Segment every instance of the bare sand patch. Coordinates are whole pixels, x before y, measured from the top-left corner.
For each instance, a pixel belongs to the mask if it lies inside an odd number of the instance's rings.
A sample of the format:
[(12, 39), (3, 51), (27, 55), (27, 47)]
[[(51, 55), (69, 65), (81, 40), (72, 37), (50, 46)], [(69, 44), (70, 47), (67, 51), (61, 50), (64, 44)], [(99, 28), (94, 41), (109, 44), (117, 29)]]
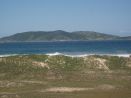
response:
[(19, 87), (24, 86), (22, 83), (16, 82), (4, 81), (0, 81), (0, 87)]
[(43, 81), (35, 81), (31, 80), (33, 81), (29, 80), (31, 81), (27, 80), (22, 80), (24, 81), (19, 81), (19, 82), (32, 84), (47, 84), (47, 82)]
[(59, 92), (57, 93), (71, 92), (77, 92), (84, 91), (97, 90), (112, 90), (116, 88), (115, 86), (107, 84), (101, 84), (103, 85), (99, 85), (94, 87), (88, 87), (90, 88), (86, 87), (85, 88), (77, 87), (53, 87), (42, 90), (39, 91), (41, 92), (57, 92), (55, 93)]
[(93, 90), (95, 88), (85, 88), (71, 87), (51, 87), (53, 88), (48, 88), (44, 90), (41, 90), (41, 92), (62, 92), (60, 93), (65, 92), (73, 92), (82, 91)]
[(50, 68), (47, 63), (34, 61), (33, 60), (32, 65), (45, 68), (51, 69)]
[(105, 62), (107, 61), (104, 59), (97, 58), (95, 59), (94, 59), (97, 63), (99, 66), (98, 67), (99, 69), (103, 69), (109, 71), (109, 69), (106, 64)]
[(112, 85), (107, 84), (104, 84), (97, 86), (96, 89), (109, 90), (115, 89), (116, 87)]
[[(22, 98), (20, 96), (14, 93), (2, 93), (4, 94), (0, 95), (0, 98)], [(1, 94), (1, 93), (0, 92), (0, 94)]]

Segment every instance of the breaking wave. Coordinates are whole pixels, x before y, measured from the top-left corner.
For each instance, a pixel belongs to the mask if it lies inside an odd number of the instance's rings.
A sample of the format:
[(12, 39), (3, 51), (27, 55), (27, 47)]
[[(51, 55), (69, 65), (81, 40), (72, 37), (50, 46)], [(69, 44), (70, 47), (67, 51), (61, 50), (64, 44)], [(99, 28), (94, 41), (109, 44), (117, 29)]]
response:
[(52, 56), (61, 55), (72, 57), (83, 57), (93, 55), (99, 55), (104, 56), (102, 55), (112, 56), (125, 57), (130, 57), (131, 55), (131, 54), (79, 54), (75, 53), (77, 54), (72, 54), (66, 53), (68, 54), (65, 53), (55, 52), (53, 53), (47, 53), (46, 55)]
[[(90, 54), (86, 53), (84, 54), (80, 53), (82, 54), (78, 53), (79, 54), (75, 53), (73, 54), (69, 53), (65, 53), (55, 52), (53, 53), (48, 53), (44, 54), (46, 53), (42, 54), (34, 54), (37, 55), (42, 55), (55, 56), (60, 55), (72, 57), (83, 57), (93, 55), (97, 55), (104, 56), (102, 55), (111, 56), (126, 57), (130, 57), (131, 55), (131, 54)], [(24, 55), (32, 55), (30, 54), (4, 54), (0, 55), (0, 57), (7, 57), (11, 56)]]

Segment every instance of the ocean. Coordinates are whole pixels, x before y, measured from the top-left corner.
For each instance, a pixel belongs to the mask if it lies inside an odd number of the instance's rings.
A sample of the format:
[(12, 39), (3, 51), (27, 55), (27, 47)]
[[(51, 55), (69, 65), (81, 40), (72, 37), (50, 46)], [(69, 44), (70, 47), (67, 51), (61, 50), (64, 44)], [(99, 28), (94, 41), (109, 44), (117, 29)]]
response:
[(73, 56), (78, 55), (76, 56), (85, 55), (95, 55), (93, 54), (100, 55), (130, 55), (131, 53), (131, 40), (102, 40), (100, 41), (63, 41), (45, 42), (20, 42), (0, 43), (0, 56), (14, 55), (25, 54), (41, 54), (56, 55), (60, 54), (67, 55), (71, 55)]

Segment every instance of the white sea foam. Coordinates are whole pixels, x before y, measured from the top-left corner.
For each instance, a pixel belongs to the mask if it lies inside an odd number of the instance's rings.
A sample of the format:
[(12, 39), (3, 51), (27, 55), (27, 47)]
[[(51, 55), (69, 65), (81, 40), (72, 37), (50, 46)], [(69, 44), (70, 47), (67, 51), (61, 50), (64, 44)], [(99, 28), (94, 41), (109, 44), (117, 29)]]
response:
[(60, 55), (64, 55), (64, 54), (57, 52), (53, 53), (48, 53), (45, 55), (53, 56)]
[[(104, 56), (102, 55), (111, 56), (126, 57), (130, 57), (131, 55), (131, 54), (79, 54), (81, 53), (77, 54), (78, 53), (74, 54), (66, 53), (55, 52), (53, 53), (48, 53), (44, 55), (54, 56), (61, 55), (72, 57), (84, 57), (93, 55), (97, 55)], [(24, 55), (31, 55), (29, 54), (3, 54), (5, 55), (0, 55), (0, 57), (7, 57), (11, 56)], [(41, 54), (35, 54), (38, 55), (43, 55)]]
[(5, 55), (0, 55), (0, 57), (7, 57), (12, 56), (23, 55), (28, 55), (26, 54), (3, 54)]
[[(47, 53), (46, 55), (49, 55), (49, 56), (64, 55), (64, 56), (69, 56), (69, 57), (84, 57), (84, 56), (88, 56), (89, 54), (69, 54), (69, 53), (60, 53), (61, 52)], [(91, 55), (91, 54), (90, 54)], [(92, 54), (93, 55), (93, 54)]]
[(0, 55), (0, 57), (4, 57), (15, 56), (19, 54), (6, 54), (4, 55)]
[(83, 57), (87, 56), (96, 55), (104, 56), (104, 55), (108, 56), (112, 56), (125, 57), (130, 57), (131, 55), (131, 54), (72, 54), (66, 53), (68, 54), (64, 53), (56, 52), (54, 53), (47, 53), (46, 55), (52, 56), (61, 55), (72, 57)]
[(115, 56), (122, 57), (130, 57), (131, 55), (131, 54), (111, 54), (111, 56)]
[(75, 55), (71, 55), (67, 54), (64, 56), (75, 57), (85, 57), (90, 55), (94, 55), (92, 54), (85, 54)]

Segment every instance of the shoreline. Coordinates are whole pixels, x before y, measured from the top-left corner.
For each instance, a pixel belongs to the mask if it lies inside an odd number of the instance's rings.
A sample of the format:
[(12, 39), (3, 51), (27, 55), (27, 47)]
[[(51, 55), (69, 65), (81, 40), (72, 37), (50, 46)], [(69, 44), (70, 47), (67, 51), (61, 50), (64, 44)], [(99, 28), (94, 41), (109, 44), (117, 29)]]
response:
[(4, 57), (17, 56), (30, 55), (43, 55), (54, 56), (63, 55), (61, 56), (75, 57), (81, 57), (92, 56), (96, 55), (101, 56), (111, 56), (124, 57), (130, 57), (131, 55), (131, 54), (87, 54), (89, 53), (85, 54), (69, 54), (57, 52), (53, 52), (55, 53), (51, 53), (41, 54), (43, 53), (39, 54), (0, 54), (0, 57)]

